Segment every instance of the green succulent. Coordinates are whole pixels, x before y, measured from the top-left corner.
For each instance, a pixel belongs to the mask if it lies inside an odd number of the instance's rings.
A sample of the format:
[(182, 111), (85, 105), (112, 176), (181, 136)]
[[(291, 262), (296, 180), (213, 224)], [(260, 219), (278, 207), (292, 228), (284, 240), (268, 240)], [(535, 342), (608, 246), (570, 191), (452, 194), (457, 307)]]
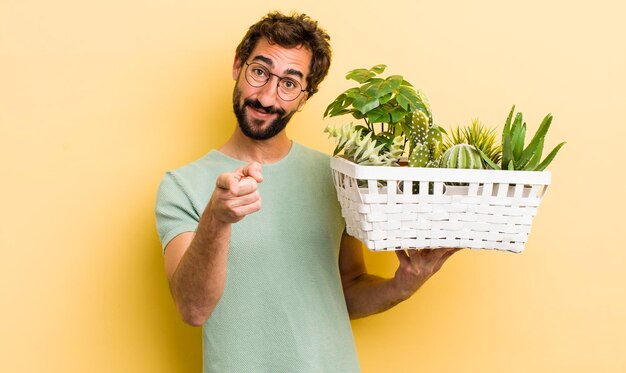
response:
[(526, 124), (523, 120), (523, 114), (518, 112), (513, 121), (513, 116), (515, 112), (515, 105), (513, 105), (505, 123), (502, 135), (502, 157), (500, 165), (490, 159), (487, 154), (481, 151), (481, 157), (492, 169), (536, 171), (543, 171), (552, 161), (565, 142), (558, 144), (542, 161), (542, 155), (545, 137), (553, 119), (552, 114), (547, 114), (529, 143), (525, 147)]
[(488, 128), (482, 123), (478, 119), (474, 119), (470, 126), (458, 126), (454, 129), (445, 137), (442, 151), (444, 152), (455, 145), (462, 144), (468, 144), (483, 152), (495, 165), (501, 161), (502, 153), (502, 147), (496, 141), (496, 130), (493, 128)]
[(442, 153), (442, 138), (445, 131), (440, 127), (432, 123), (432, 116), (430, 116), (430, 109), (427, 114), (421, 111), (416, 111), (403, 122), (403, 130), (408, 140), (409, 146), (409, 166), (414, 167), (437, 167)]
[(482, 169), (483, 167), (480, 153), (475, 146), (467, 144), (461, 143), (452, 146), (444, 152), (440, 162), (440, 168), (478, 169)]
[(388, 166), (396, 165), (404, 151), (404, 139), (401, 137), (393, 137), (380, 135), (376, 138), (373, 137), (373, 132), (369, 131), (366, 135), (362, 133), (368, 129), (362, 126), (355, 126), (351, 124), (347, 124), (342, 126), (327, 126), (324, 131), (329, 134), (329, 137), (335, 138), (337, 145), (334, 156), (343, 150), (345, 156), (351, 159), (356, 163), (365, 165)]

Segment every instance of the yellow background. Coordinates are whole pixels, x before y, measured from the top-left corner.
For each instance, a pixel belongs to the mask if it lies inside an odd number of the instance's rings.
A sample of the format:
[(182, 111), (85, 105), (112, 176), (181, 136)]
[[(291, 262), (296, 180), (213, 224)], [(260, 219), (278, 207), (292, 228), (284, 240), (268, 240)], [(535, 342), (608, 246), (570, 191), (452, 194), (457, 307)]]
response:
[[(384, 63), (427, 93), (437, 122), (446, 128), (479, 118), (488, 125), (501, 126), (512, 104), (516, 104), (533, 132), (545, 114), (552, 112), (555, 118), (546, 142), (549, 149), (564, 139), (568, 142), (551, 166), (554, 180), (538, 213), (525, 252), (519, 255), (488, 251), (464, 251), (458, 254), (412, 298), (386, 313), (352, 322), (363, 372), (626, 372), (626, 245), (623, 217), (626, 206), (624, 201), (626, 48), (625, 6), (619, 0), (435, 1), (240, 1), (160, 0), (58, 1), (0, 0), (0, 260), (0, 372), (192, 372), (200, 370), (200, 330), (185, 326), (178, 318), (168, 292), (153, 215), (156, 188), (163, 173), (199, 157), (226, 140), (233, 128), (231, 65), (235, 47), (248, 26), (270, 10), (300, 10), (316, 18), (331, 33), (335, 59), (321, 90), (289, 124), (289, 134), (300, 143), (328, 152), (334, 147), (322, 131), (327, 123), (342, 123), (344, 119), (322, 120), (323, 109), (350, 84), (342, 77), (350, 69)], [(366, 253), (371, 272), (391, 276), (397, 263), (394, 253)]]

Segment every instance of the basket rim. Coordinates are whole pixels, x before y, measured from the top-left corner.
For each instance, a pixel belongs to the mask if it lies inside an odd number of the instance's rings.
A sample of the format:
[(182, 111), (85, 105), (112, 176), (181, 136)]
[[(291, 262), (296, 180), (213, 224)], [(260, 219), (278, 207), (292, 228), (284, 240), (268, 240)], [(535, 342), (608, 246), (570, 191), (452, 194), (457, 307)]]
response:
[(330, 162), (331, 168), (356, 179), (373, 180), (396, 180), (419, 181), (452, 182), (503, 183), (517, 184), (521, 183), (528, 184), (535, 184), (549, 185), (551, 181), (551, 171), (526, 171), (470, 169), (429, 168), (413, 167), (383, 166), (369, 166), (359, 165), (351, 161), (339, 156), (332, 156)]

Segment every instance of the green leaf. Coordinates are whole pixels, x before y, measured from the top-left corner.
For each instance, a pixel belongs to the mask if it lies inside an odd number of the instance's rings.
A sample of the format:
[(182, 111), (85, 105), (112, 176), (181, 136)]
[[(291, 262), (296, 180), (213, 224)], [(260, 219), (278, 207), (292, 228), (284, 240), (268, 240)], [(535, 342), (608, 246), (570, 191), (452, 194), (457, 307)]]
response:
[(513, 159), (518, 160), (520, 157), (524, 149), (524, 139), (526, 131), (526, 124), (524, 123), (521, 125), (513, 125), (511, 132), (511, 142), (513, 155)]
[(374, 66), (369, 70), (377, 74), (380, 74), (384, 72), (387, 67), (387, 65), (383, 64), (379, 64)]
[(393, 92), (391, 84), (387, 81), (383, 79), (378, 78), (374, 78), (360, 89), (366, 95), (373, 97), (381, 97)]
[(543, 171), (552, 161), (560, 149), (567, 142), (562, 142), (555, 147), (544, 160), (544, 161), (535, 168), (536, 171)]
[(392, 105), (386, 104), (370, 110), (366, 115), (370, 123), (389, 123), (394, 124), (400, 122), (408, 113)]
[(393, 108), (390, 113), (391, 115), (391, 123), (397, 123), (401, 121), (408, 113), (404, 111), (400, 110), (396, 108)]
[(361, 125), (356, 125), (354, 128), (355, 131), (359, 131), (360, 130), (362, 131), (362, 135), (366, 135), (367, 133), (371, 132), (369, 128), (365, 126)]
[(338, 145), (335, 149), (333, 153), (333, 156), (335, 156), (340, 153), (343, 149), (345, 145), (345, 143), (341, 145)]
[(513, 154), (512, 146), (511, 141), (511, 136), (510, 132), (506, 132), (502, 135), (504, 136), (502, 143), (502, 169), (508, 168), (509, 165), (512, 164)]
[(337, 113), (342, 111), (350, 106), (354, 100), (354, 98), (361, 94), (359, 88), (355, 87), (356, 88), (351, 88), (345, 91), (336, 98), (327, 108), (324, 114), (324, 117), (329, 116), (331, 117), (341, 115)]
[(346, 109), (339, 109), (341, 110), (337, 110), (333, 111), (332, 115), (329, 116), (331, 117), (338, 116), (347, 114), (352, 112), (354, 110)]
[(395, 91), (399, 89), (404, 81), (403, 77), (399, 75), (394, 75), (387, 77), (386, 80), (391, 88), (391, 89)]
[(401, 107), (405, 110), (411, 112), (421, 107), (425, 110), (424, 105), (420, 101), (414, 89), (409, 87), (402, 86), (400, 87), (396, 96), (396, 100)]
[(515, 109), (515, 105), (513, 105), (511, 109), (505, 122), (504, 127), (502, 133), (502, 142), (501, 140), (502, 148), (502, 168), (505, 169), (508, 165), (513, 156), (511, 140), (511, 123)]
[(348, 80), (354, 80), (361, 84), (366, 82), (370, 79), (377, 75), (373, 72), (369, 70), (363, 68), (359, 68), (351, 71), (347, 73), (346, 78)]
[(356, 109), (361, 113), (364, 114), (368, 113), (371, 110), (378, 107), (380, 104), (378, 98), (373, 98), (364, 96), (356, 99), (354, 101), (352, 105)]
[(355, 119), (359, 120), (364, 118), (366, 116), (360, 112), (361, 111), (355, 110), (351, 110), (352, 115)]
[(334, 108), (338, 108), (339, 111), (342, 107), (346, 107), (343, 105), (344, 102), (347, 97), (345, 93), (342, 93), (332, 102), (328, 105), (322, 117), (326, 117), (335, 110), (338, 110)]
[(393, 96), (393, 93), (387, 93), (389, 94), (379, 97), (379, 101), (381, 105), (382, 105), (390, 101)]
[(519, 163), (518, 168), (524, 170), (531, 171), (535, 169), (541, 160), (544, 140), (542, 139), (537, 147), (535, 152), (530, 159), (526, 164), (520, 164)]
[(332, 117), (344, 114), (343, 110), (347, 110), (347, 112), (351, 112), (346, 108), (350, 106), (353, 100), (352, 98), (345, 97), (341, 100), (337, 100), (330, 104), (327, 108), (324, 114), (324, 117), (328, 116)]
[(543, 144), (542, 140), (546, 135), (548, 131), (552, 121), (552, 114), (547, 114), (540, 125), (537, 131), (528, 145), (528, 146), (523, 152), (519, 159), (519, 163), (522, 164), (527, 163), (530, 158), (535, 152), (540, 143)]
[(390, 118), (389, 107), (387, 106), (379, 106), (369, 111), (366, 115), (370, 123), (382, 123), (382, 122), (386, 123), (390, 122)]
[(523, 122), (523, 114), (520, 112), (518, 112), (515, 117), (514, 121), (512, 125), (512, 129), (516, 127), (521, 127)]
[(477, 148), (484, 162), (490, 167), (495, 170), (500, 170), (501, 168), (488, 157), (482, 150)]
[(353, 98), (353, 99), (360, 95), (361, 95), (361, 91), (359, 87), (354, 87), (345, 91), (344, 94), (349, 98)]
[(508, 165), (507, 169), (510, 170), (515, 170), (515, 167), (514, 162), (512, 159), (508, 164)]
[(377, 143), (382, 144), (384, 149), (388, 150), (390, 149), (392, 144), (393, 144), (393, 137), (394, 137), (391, 133), (387, 132), (382, 132), (372, 138), (377, 142)]
[(504, 143), (504, 139), (506, 135), (510, 135), (511, 127), (511, 123), (512, 117), (514, 113), (515, 107), (515, 105), (514, 104), (505, 122), (502, 135), (502, 140)]

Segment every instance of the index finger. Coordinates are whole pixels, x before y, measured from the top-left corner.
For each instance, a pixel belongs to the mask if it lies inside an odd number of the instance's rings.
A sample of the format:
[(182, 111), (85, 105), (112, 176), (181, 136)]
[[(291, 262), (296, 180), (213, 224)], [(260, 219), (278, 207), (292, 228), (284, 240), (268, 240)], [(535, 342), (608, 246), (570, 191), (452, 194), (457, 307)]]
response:
[(256, 182), (261, 182), (263, 181), (262, 170), (261, 164), (257, 162), (252, 162), (242, 168), (241, 171), (242, 172), (244, 176), (249, 176), (253, 178)]

